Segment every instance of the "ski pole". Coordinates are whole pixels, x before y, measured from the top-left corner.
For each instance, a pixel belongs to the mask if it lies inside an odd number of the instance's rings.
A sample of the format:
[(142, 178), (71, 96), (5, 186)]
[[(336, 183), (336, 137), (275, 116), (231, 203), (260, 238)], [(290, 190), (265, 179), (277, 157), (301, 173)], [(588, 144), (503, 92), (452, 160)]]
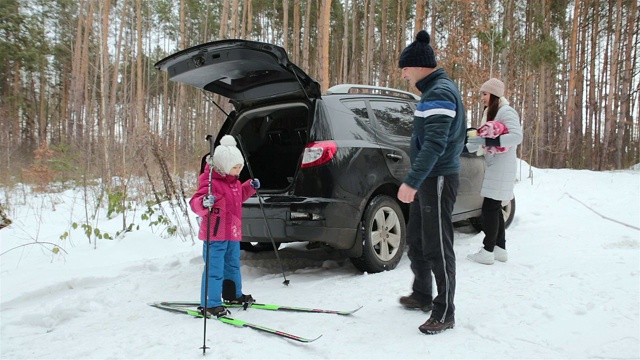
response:
[[(272, 236), (263, 205), (262, 198), (257, 188), (256, 193), (263, 216), (268, 235), (272, 244), (278, 262), (281, 268), (282, 273), (284, 279), (283, 284), (287, 286), (289, 285), (289, 281), (286, 277), (283, 265), (280, 259), (278, 249)], [(244, 148), (242, 138), (240, 134), (238, 134), (238, 142), (241, 151), (244, 155), (250, 177), (254, 180), (254, 175), (251, 168), (248, 158), (247, 154)]]
[[(203, 345), (201, 349), (203, 350), (203, 355), (205, 355), (207, 347), (206, 344), (206, 332), (207, 328), (206, 326), (207, 320), (208, 286), (209, 272), (210, 238), (210, 227), (211, 223), (212, 207), (209, 207), (208, 211), (206, 244), (205, 267), (205, 298), (203, 310), (204, 327), (203, 334)], [(207, 135), (205, 140), (209, 141), (210, 148), (209, 157), (206, 159), (210, 166), (208, 177), (208, 196), (212, 196), (212, 177), (213, 165), (214, 143), (214, 139), (211, 135)]]

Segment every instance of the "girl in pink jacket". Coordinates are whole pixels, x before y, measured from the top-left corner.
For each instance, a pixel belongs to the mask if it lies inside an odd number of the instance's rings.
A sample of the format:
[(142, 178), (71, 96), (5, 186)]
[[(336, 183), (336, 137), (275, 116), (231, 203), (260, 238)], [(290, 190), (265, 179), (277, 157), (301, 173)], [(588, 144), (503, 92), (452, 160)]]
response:
[[(199, 177), (199, 188), (190, 201), (191, 208), (201, 219), (198, 239), (203, 240), (203, 257), (206, 263), (207, 247), (209, 245), (208, 271), (203, 271), (201, 286), (201, 310), (203, 313), (206, 302), (207, 312), (211, 315), (219, 317), (229, 314), (222, 302), (233, 303), (251, 304), (255, 300), (249, 295), (243, 295), (242, 290), (242, 284), (240, 266), (240, 242), (242, 238), (242, 203), (252, 196), (261, 185), (258, 179), (248, 180), (241, 184), (238, 177), (244, 165), (244, 159), (236, 144), (235, 138), (227, 134), (220, 140), (220, 145), (215, 148), (212, 161), (213, 165), (213, 170), (211, 174), (211, 192), (209, 196), (209, 176), (210, 168), (209, 160), (203, 172)], [(205, 285), (208, 276), (208, 286)]]

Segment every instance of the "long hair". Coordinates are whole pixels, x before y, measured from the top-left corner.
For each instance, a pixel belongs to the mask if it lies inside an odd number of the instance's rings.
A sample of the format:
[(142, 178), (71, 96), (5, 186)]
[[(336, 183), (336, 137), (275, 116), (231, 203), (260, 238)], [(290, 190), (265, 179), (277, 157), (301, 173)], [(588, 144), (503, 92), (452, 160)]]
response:
[(490, 99), (489, 104), (487, 107), (487, 116), (486, 120), (489, 121), (494, 121), (497, 114), (499, 108), (500, 98), (492, 94), (490, 94)]

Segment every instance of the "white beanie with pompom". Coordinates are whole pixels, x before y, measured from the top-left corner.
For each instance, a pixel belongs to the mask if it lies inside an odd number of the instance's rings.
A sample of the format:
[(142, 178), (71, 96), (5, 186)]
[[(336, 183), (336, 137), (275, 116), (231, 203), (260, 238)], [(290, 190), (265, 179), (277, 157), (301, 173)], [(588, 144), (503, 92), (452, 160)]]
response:
[(233, 136), (229, 135), (226, 135), (221, 138), (220, 143), (214, 150), (213, 161), (213, 165), (216, 170), (223, 175), (228, 175), (231, 169), (237, 165), (244, 166), (244, 159), (240, 151), (236, 146), (236, 142)]

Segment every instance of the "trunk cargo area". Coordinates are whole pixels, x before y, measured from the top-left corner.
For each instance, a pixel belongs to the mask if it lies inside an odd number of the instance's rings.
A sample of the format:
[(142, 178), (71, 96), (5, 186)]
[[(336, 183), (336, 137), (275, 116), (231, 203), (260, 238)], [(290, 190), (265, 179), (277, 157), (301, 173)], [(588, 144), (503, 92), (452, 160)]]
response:
[(304, 148), (309, 140), (309, 110), (306, 104), (299, 103), (279, 106), (270, 106), (243, 113), (237, 120), (230, 132), (233, 135), (240, 135), (248, 166), (244, 167), (239, 177), (243, 180), (250, 178), (249, 166), (253, 172), (253, 176), (261, 181), (261, 191), (268, 192), (282, 192), (289, 188), (300, 165)]

